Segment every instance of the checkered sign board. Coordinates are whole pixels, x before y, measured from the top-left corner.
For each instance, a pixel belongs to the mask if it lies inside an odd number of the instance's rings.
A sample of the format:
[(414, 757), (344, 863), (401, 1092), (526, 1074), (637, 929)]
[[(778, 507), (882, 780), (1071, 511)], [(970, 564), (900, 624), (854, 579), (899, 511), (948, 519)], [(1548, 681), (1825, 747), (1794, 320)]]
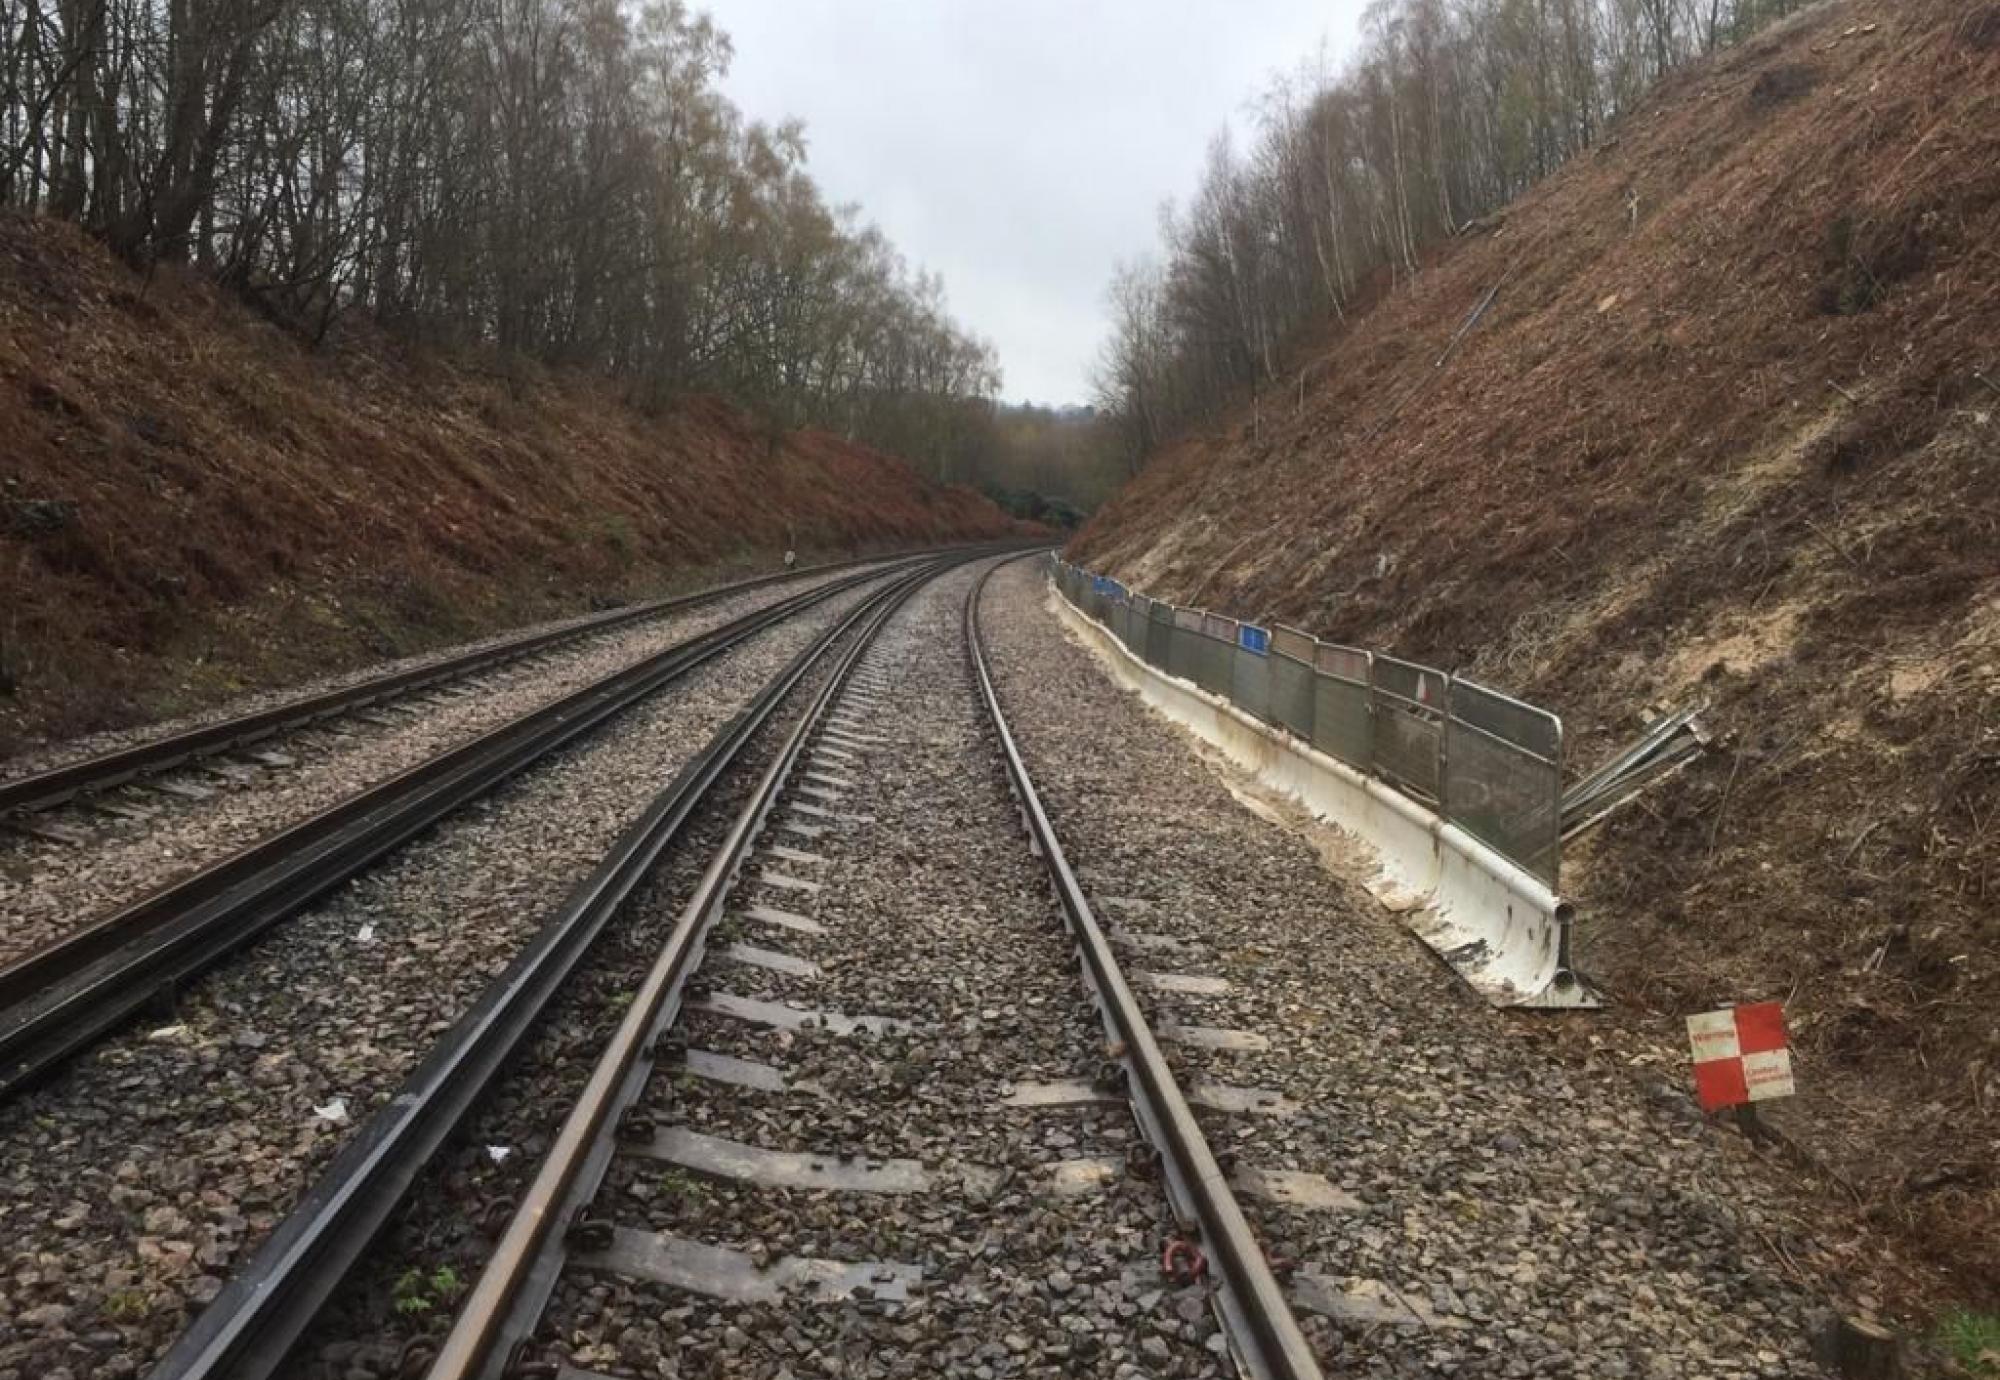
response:
[(1782, 1004), (1766, 1001), (1688, 1017), (1697, 1095), (1702, 1109), (1710, 1111), (1792, 1095), (1795, 1090)]

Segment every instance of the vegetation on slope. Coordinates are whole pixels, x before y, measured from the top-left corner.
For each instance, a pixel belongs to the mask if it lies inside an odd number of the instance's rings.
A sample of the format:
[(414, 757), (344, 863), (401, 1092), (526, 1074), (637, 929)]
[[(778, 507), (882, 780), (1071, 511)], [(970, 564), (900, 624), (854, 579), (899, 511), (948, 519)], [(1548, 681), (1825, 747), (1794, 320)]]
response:
[(315, 350), (249, 311), (196, 273), (163, 265), (139, 275), (60, 221), (15, 215), (0, 220), (0, 579), (0, 753), (25, 736), (76, 733), (194, 707), (239, 687), (283, 682), (686, 582), (695, 569), (773, 562), (788, 545), (806, 554), (997, 535), (1011, 525), (986, 499), (926, 482), (902, 461), (820, 431), (782, 432), (710, 397), (643, 411), (609, 383), (487, 352), (419, 349), (355, 320)]
[[(27, 0), (0, 13), (0, 256), (0, 402), (14, 431), (0, 480), (0, 548), (8, 594), (0, 627), (0, 737), (95, 728), (271, 680), (640, 589), (740, 552), (938, 539), (1000, 530), (1003, 515), (968, 493), (942, 494), (869, 446), (907, 456), (934, 479), (974, 479), (973, 460), (994, 454), (997, 371), (991, 349), (950, 319), (936, 278), (909, 271), (883, 235), (824, 200), (806, 168), (803, 130), (748, 121), (720, 92), (730, 40), (678, 1), (635, 8), (607, 0), (324, 0)], [(72, 223), (131, 270), (95, 255)]]
[[(1791, 1011), (1803, 1094), (1776, 1116), (1829, 1171), (1814, 1180), (1940, 1275), (1930, 1295), (1991, 1310), (2000, 1278), (2000, 510), (2000, 10), (1990, 0), (1849, 1), (1816, 7), (1668, 78), (1587, 154), (1507, 208), (1503, 223), (1360, 282), (1342, 320), (1324, 319), (1257, 403), (1166, 445), (1075, 541), (1074, 556), (1151, 592), (1457, 668), (1562, 712), (1575, 771), (1630, 738), (1651, 708), (1705, 700), (1717, 742), (1699, 764), (1572, 847), (1564, 863), (1585, 962), (1660, 1045), (1679, 1047), (1678, 1016), (1733, 1001), (1780, 997)], [(1883, 1269), (1876, 1235), (1841, 1242), (1857, 1275)]]
[(1054, 408), (1025, 404), (996, 406), (992, 411), (985, 440), (975, 444), (971, 473), (978, 478), (979, 487), (1016, 516), (1065, 528), (1072, 527), (1107, 498), (1131, 472), (1113, 424), (1091, 406)]
[(909, 272), (881, 234), (825, 202), (806, 169), (803, 129), (746, 121), (717, 87), (731, 57), (728, 37), (678, 1), (634, 8), (611, 0), (314, 0), (27, 0), (0, 10), (0, 203), (77, 221), (131, 264), (195, 263), (309, 339), (354, 312), (426, 338), (473, 344), (623, 379), (642, 402), (716, 391), (789, 426), (821, 425), (945, 471), (999, 383), (992, 351), (949, 319), (936, 279)]
[(1282, 360), (1300, 332), (1357, 304), (1381, 279), (1393, 284), (1417, 273), (1422, 253), (1449, 236), (1493, 229), (1492, 213), (1597, 141), (1658, 82), (1704, 54), (1748, 40), (1757, 30), (1802, 8), (1804, 0), (1378, 0), (1366, 10), (1364, 42), (1355, 60), (1340, 74), (1307, 70), (1275, 84), (1263, 99), (1260, 136), (1247, 158), (1218, 136), (1195, 198), (1164, 217), (1165, 263), (1123, 268), (1110, 286), (1112, 327), (1098, 378), (1101, 407), (1117, 421), (1135, 457), (1248, 393), (1283, 389)]

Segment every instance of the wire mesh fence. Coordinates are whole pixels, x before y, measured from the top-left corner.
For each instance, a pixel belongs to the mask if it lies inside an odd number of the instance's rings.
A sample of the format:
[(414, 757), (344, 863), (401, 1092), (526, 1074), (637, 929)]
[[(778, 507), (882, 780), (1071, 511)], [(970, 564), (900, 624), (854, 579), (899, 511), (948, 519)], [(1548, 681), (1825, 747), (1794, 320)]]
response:
[(1377, 653), (1371, 657), (1370, 709), (1374, 720), (1374, 768), (1380, 776), (1430, 804), (1442, 800), (1442, 748), (1446, 675), (1436, 669)]
[(1233, 703), (1252, 716), (1425, 804), (1554, 889), (1560, 867), (1562, 724), (1556, 715), (1440, 669), (1315, 638), (1297, 628), (1264, 626), (1156, 601), (1053, 557), (1055, 585), (1073, 605), (1108, 628), (1137, 658)]
[(1270, 665), (1270, 708), (1269, 721), (1305, 741), (1312, 742), (1314, 735), (1315, 697), (1314, 639), (1310, 635), (1279, 625), (1272, 630)]
[(1238, 624), (1237, 641), (1232, 654), (1232, 698), (1235, 703), (1261, 721), (1271, 721), (1271, 674), (1268, 631), (1254, 624)]

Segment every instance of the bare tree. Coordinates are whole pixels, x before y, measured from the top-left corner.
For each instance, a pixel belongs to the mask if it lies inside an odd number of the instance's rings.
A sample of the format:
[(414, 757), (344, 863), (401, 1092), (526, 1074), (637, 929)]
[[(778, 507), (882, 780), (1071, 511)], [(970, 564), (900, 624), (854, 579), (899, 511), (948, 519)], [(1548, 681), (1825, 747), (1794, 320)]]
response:
[(0, 0), (5, 100), (0, 105), (0, 201), (81, 221), (134, 264), (191, 259), (315, 339), (346, 311), (368, 311), (405, 329), (622, 377), (647, 402), (698, 388), (729, 393), (789, 424), (828, 424), (927, 461), (940, 476), (960, 470), (959, 450), (984, 443), (970, 422), (999, 386), (993, 351), (952, 322), (938, 282), (910, 270), (852, 209), (828, 206), (806, 171), (802, 129), (746, 122), (718, 90), (731, 54), (726, 35), (677, 0), (631, 8), (614, 0)]
[(1804, 0), (1375, 0), (1363, 14), (1363, 50), (1345, 72), (1315, 71), (1278, 80), (1259, 106), (1258, 142), (1248, 158), (1235, 157), (1226, 138), (1215, 141), (1194, 197), (1184, 211), (1163, 217), (1164, 263), (1156, 270), (1119, 269), (1109, 293), (1111, 321), (1096, 380), (1097, 401), (1136, 456), (1275, 377), (1288, 343), (1312, 323), (1339, 315), (1371, 272), (1402, 280), (1419, 272), (1425, 246), (1478, 222), (1593, 142), (1659, 78), (1703, 48), (1740, 40)]

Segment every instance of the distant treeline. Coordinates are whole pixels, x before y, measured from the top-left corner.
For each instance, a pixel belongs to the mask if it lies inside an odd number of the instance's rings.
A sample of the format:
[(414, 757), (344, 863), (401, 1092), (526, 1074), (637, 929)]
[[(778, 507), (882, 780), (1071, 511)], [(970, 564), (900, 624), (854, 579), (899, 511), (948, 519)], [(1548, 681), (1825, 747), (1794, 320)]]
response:
[(1113, 320), (1098, 374), (1098, 402), (1133, 457), (1277, 377), (1286, 347), (1303, 327), (1339, 313), (1372, 276), (1415, 274), (1422, 248), (1479, 222), (1593, 142), (1663, 74), (1703, 53), (1741, 40), (1764, 24), (1801, 8), (1808, 0), (1375, 0), (1366, 13), (1361, 54), (1339, 75), (1320, 72), (1277, 82), (1262, 101), (1259, 136), (1246, 157), (1218, 136), (1194, 200), (1163, 217), (1164, 261), (1122, 267), (1108, 290)]
[(716, 390), (787, 424), (819, 424), (954, 473), (999, 384), (994, 352), (947, 316), (936, 280), (909, 272), (882, 235), (826, 202), (807, 173), (801, 129), (747, 122), (716, 89), (730, 53), (727, 37), (676, 1), (633, 8), (612, 0), (9, 0), (0, 7), (0, 203), (79, 221), (132, 263), (195, 262), (311, 338), (355, 308), (430, 338), (472, 342), (628, 380), (643, 400)]
[(1076, 406), (1057, 408), (1025, 405), (995, 405), (981, 421), (980, 434), (968, 441), (966, 478), (1014, 515), (1060, 527), (1074, 526), (1105, 499), (1130, 475), (1113, 424), (1094, 408)]

